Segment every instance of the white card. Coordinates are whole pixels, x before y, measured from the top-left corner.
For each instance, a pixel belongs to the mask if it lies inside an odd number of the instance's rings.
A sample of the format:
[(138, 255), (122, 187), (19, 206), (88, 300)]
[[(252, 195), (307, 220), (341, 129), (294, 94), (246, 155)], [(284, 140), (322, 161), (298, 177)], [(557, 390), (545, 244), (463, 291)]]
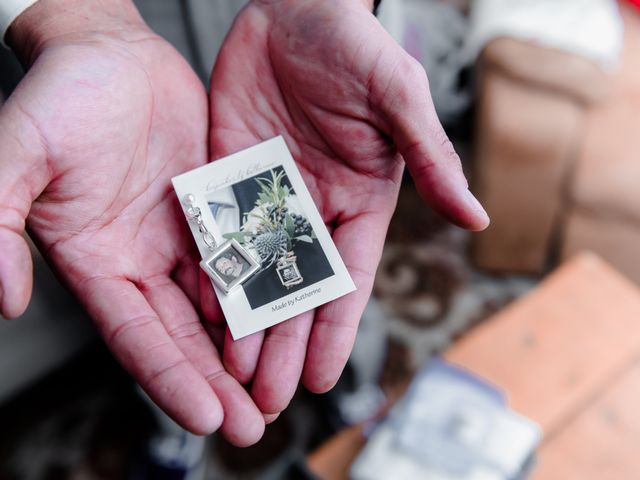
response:
[(189, 225), (203, 260), (203, 267), (210, 277), (224, 313), (233, 338), (237, 339), (264, 329), (333, 300), (355, 290), (355, 286), (334, 244), (282, 137), (277, 137), (173, 178), (173, 185), (185, 213), (188, 207), (185, 200), (190, 193), (205, 227), (213, 236), (218, 248), (214, 250), (208, 246), (197, 224), (191, 219)]

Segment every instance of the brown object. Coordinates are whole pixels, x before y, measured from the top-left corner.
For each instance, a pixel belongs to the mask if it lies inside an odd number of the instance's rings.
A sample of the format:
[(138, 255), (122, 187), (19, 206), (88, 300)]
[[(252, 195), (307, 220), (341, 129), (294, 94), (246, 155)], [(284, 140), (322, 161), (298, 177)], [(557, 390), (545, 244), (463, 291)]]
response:
[(366, 443), (362, 428), (359, 424), (348, 428), (338, 433), (319, 447), (307, 457), (307, 463), (309, 470), (321, 480), (349, 480), (349, 470), (353, 462)]
[[(336, 434), (307, 456), (307, 465), (309, 471), (321, 480), (349, 480), (349, 468), (366, 444), (365, 429), (365, 424), (358, 424), (347, 428)], [(392, 406), (403, 396), (411, 382), (403, 380), (386, 389), (387, 402), (376, 416), (378, 419), (384, 417)]]
[(574, 258), (551, 275), (534, 291), (470, 333), (446, 353), (446, 358), (485, 378), (505, 390), (512, 408), (537, 422), (543, 429), (544, 436), (533, 480), (636, 480), (640, 471), (640, 418), (637, 414), (637, 407), (640, 403), (640, 289), (593, 254), (583, 254)]
[[(533, 96), (529, 88), (497, 71), (488, 70), (482, 80), (482, 93), (478, 107), (478, 123), (480, 127), (476, 136), (476, 190), (491, 219), (491, 224), (486, 231), (474, 236), (474, 254), (477, 265), (486, 269), (532, 272), (539, 272), (543, 270), (562, 200), (562, 188), (581, 120), (581, 107), (552, 92), (542, 91)], [(554, 112), (553, 122), (548, 117), (550, 111)]]
[(620, 377), (612, 378), (612, 385), (563, 428), (555, 437), (548, 439), (539, 451), (538, 466), (531, 480), (636, 480), (640, 474), (640, 464), (638, 450), (640, 443), (640, 417), (637, 412), (637, 407), (640, 403), (640, 363), (637, 359)]
[(640, 244), (640, 129), (640, 61), (636, 46), (640, 44), (640, 15), (636, 12), (626, 15), (626, 47), (623, 52), (621, 72), (613, 78), (611, 98), (607, 102), (592, 106), (585, 118), (585, 131), (569, 192), (561, 256), (565, 258), (586, 247), (596, 252), (634, 280), (640, 284), (640, 256), (637, 249)]
[(445, 359), (466, 368), (503, 389), (512, 408), (537, 422), (547, 436), (552, 434), (603, 389), (611, 379), (620, 374), (640, 353), (640, 292), (637, 287), (594, 255), (586, 253), (576, 257), (553, 273), (535, 290), (472, 331), (446, 352)]
[(607, 261), (621, 272), (625, 272), (629, 278), (640, 284), (640, 223), (627, 222), (620, 219), (602, 218), (576, 210), (570, 212), (567, 221), (564, 226), (564, 241), (562, 247), (562, 258), (568, 258), (583, 250), (588, 249), (599, 252), (605, 252)]
[[(619, 68), (613, 75), (607, 75), (591, 62), (574, 55), (508, 38), (496, 39), (484, 49), (479, 63), (480, 81), (476, 135), (476, 188), (492, 219), (489, 229), (475, 238), (474, 257), (480, 267), (495, 270), (541, 273), (557, 258), (565, 258), (584, 248), (589, 248), (614, 264), (633, 279), (640, 281), (640, 262), (635, 261), (635, 236), (628, 233), (640, 228), (640, 130), (637, 120), (640, 116), (640, 60), (636, 46), (640, 44), (640, 12), (623, 4), (621, 10), (625, 26), (624, 46)], [(607, 240), (608, 232), (591, 228), (595, 225), (604, 226), (614, 221), (619, 223)]]
[(531, 42), (509, 37), (500, 37), (488, 45), (482, 54), (482, 61), (485, 68), (491, 68), (516, 81), (525, 83), (556, 94), (569, 96), (582, 103), (589, 104), (599, 101), (608, 95), (609, 85), (607, 75), (596, 65), (591, 61), (585, 58), (553, 48), (548, 48)]
[(640, 15), (634, 14), (632, 23), (627, 30), (627, 43), (634, 46), (625, 50), (622, 60), (622, 71), (612, 78), (612, 92), (607, 102), (592, 105), (585, 116), (584, 133), (581, 139), (570, 191), (570, 202), (596, 216), (617, 218), (640, 225), (640, 135), (640, 61), (638, 57), (636, 45), (640, 45)]
[[(636, 413), (640, 400), (640, 289), (593, 254), (585, 253), (575, 257), (552, 274), (535, 290), (474, 329), (445, 353), (445, 359), (461, 366), (493, 383), (506, 392), (510, 407), (540, 424), (544, 436), (533, 478), (537, 480), (636, 480), (640, 471), (640, 457), (637, 453), (640, 442), (640, 418)], [(310, 456), (311, 470), (324, 479), (346, 479), (349, 466), (364, 443), (358, 426), (333, 439)]]

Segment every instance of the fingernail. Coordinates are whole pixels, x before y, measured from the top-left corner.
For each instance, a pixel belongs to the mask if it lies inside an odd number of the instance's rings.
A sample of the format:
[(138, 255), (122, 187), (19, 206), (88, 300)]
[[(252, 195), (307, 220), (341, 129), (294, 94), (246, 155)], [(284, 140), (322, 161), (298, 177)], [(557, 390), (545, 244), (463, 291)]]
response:
[(263, 414), (264, 420), (265, 420), (265, 424), (269, 424), (272, 423), (279, 417), (280, 413), (275, 413), (277, 414)]
[(467, 188), (465, 195), (466, 203), (470, 210), (477, 214), (477, 224), (479, 231), (485, 228), (490, 224), (490, 219), (486, 211), (474, 195)]

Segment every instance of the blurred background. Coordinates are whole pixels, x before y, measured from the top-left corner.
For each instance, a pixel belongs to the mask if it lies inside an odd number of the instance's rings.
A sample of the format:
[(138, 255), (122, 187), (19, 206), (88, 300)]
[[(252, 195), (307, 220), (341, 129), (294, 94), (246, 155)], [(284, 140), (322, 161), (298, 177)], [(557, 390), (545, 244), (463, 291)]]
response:
[[(185, 434), (149, 403), (103, 347), (90, 322), (36, 253), (35, 292), (25, 317), (0, 325), (0, 480), (24, 480), (355, 478), (504, 479), (637, 479), (640, 475), (640, 424), (633, 409), (640, 403), (640, 254), (640, 2), (624, 0), (383, 0), (378, 16), (385, 27), (425, 67), (438, 113), (459, 152), (472, 187), (492, 218), (490, 229), (471, 235), (443, 221), (423, 205), (409, 177), (405, 178), (370, 303), (362, 319), (356, 347), (339, 385), (327, 395), (312, 395), (301, 388), (287, 411), (268, 428), (262, 441), (247, 449), (235, 449), (217, 435), (204, 439)], [(225, 34), (243, 2), (239, 0), (139, 0), (135, 2), (151, 27), (171, 42), (185, 56), (205, 83)], [(10, 51), (0, 51), (0, 102), (9, 95), (23, 74)]]

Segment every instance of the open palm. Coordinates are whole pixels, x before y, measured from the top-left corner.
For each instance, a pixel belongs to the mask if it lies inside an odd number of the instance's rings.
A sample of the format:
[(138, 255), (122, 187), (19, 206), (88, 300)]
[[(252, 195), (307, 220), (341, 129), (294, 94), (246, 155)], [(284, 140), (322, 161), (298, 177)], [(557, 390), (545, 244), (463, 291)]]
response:
[(209, 433), (219, 428), (237, 445), (257, 441), (265, 427), (263, 417), (241, 385), (225, 372), (218, 354), (201, 323), (193, 303), (198, 304), (198, 271), (193, 242), (170, 185), (170, 177), (207, 162), (207, 93), (185, 62), (170, 46), (143, 26), (110, 34), (80, 33), (58, 36), (45, 44), (24, 79), (0, 112), (0, 168), (4, 185), (0, 192), (0, 270), (2, 314), (13, 318), (25, 309), (31, 290), (30, 255), (22, 236), (25, 218), (35, 240), (62, 277), (87, 308), (113, 353), (156, 402), (183, 426), (197, 433)]
[[(405, 160), (423, 197), (432, 207), (466, 229), (482, 229), (489, 223), (485, 213), (469, 192), (457, 156), (440, 125), (432, 105), (425, 71), (391, 39), (361, 1), (267, 0), (251, 2), (240, 14), (224, 44), (215, 67), (211, 87), (211, 150), (216, 158), (280, 134), (284, 136), (311, 193), (356, 284), (357, 292), (260, 333), (232, 342), (228, 335), (224, 348), (225, 367), (243, 384), (252, 380), (252, 397), (263, 412), (276, 413), (287, 407), (301, 375), (307, 388), (320, 393), (334, 386), (353, 346), (357, 325), (372, 288), (387, 229), (395, 205)], [(214, 301), (210, 291), (202, 291), (205, 305)]]

